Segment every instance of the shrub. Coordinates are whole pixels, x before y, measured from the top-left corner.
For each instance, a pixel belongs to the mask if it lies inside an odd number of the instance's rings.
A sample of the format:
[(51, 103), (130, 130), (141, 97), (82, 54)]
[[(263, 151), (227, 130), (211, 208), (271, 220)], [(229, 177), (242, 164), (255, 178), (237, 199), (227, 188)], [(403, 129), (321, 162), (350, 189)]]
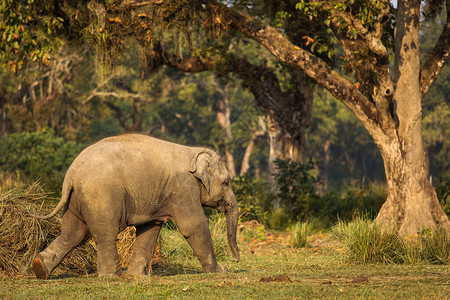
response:
[(307, 246), (308, 242), (308, 236), (311, 234), (312, 226), (308, 221), (304, 222), (298, 222), (293, 226), (291, 230), (293, 235), (293, 246), (296, 248), (301, 248)]
[(422, 231), (419, 235), (421, 243), (421, 259), (427, 262), (435, 264), (450, 264), (450, 235), (447, 231), (442, 228), (437, 228), (439, 229), (433, 231), (427, 230)]
[(314, 215), (322, 218), (326, 215), (332, 222), (336, 222), (338, 219), (345, 220), (350, 220), (355, 216), (363, 214), (372, 218), (377, 215), (378, 212), (387, 197), (385, 185), (379, 184), (371, 184), (365, 187), (358, 185), (345, 185), (322, 196), (320, 200), (312, 204), (311, 210)]
[(232, 181), (233, 190), (238, 201), (240, 215), (239, 219), (242, 221), (256, 220), (263, 223), (267, 214), (265, 207), (268, 206), (268, 203), (272, 202), (273, 196), (269, 191), (269, 188), (266, 182), (256, 178), (252, 178), (247, 175), (236, 177)]
[(435, 187), (436, 193), (442, 207), (447, 216), (450, 216), (450, 178), (445, 178)]
[(382, 231), (381, 228), (370, 220), (358, 217), (351, 222), (347, 224), (341, 221), (333, 228), (333, 232), (337, 239), (343, 242), (347, 250), (348, 259), (365, 263), (372, 262), (381, 262), (390, 263), (401, 262), (399, 259), (399, 253), (397, 253), (402, 247), (402, 243), (399, 235), (395, 232)]
[(274, 175), (277, 185), (277, 196), (280, 200), (282, 204), (286, 209), (292, 219), (305, 220), (308, 218), (309, 208), (311, 204), (319, 199), (316, 186), (320, 181), (316, 174), (317, 172), (315, 167), (316, 163), (310, 159), (308, 162), (304, 163), (296, 162), (289, 160), (283, 160), (277, 159), (275, 162), (277, 172)]
[(27, 132), (11, 134), (0, 138), (0, 172), (19, 174), (20, 179), (30, 184), (40, 178), (40, 182), (45, 185), (45, 189), (55, 192), (59, 194), (63, 179), (66, 171), (75, 157), (81, 151), (81, 146), (73, 142), (65, 142), (60, 138), (55, 136), (53, 131), (50, 130), (45, 132)]
[(292, 217), (291, 215), (287, 213), (283, 207), (282, 207), (275, 209), (271, 210), (266, 214), (266, 218), (264, 223), (268, 225), (269, 228), (276, 229), (283, 229), (289, 227), (292, 223), (291, 219)]

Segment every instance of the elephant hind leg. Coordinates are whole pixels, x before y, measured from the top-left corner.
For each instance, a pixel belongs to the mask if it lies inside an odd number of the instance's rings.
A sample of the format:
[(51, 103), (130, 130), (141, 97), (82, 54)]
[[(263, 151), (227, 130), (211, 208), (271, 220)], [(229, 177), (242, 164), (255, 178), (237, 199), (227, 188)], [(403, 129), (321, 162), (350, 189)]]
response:
[(136, 238), (133, 249), (133, 253), (132, 258), (128, 267), (127, 274), (135, 276), (144, 276), (147, 274), (151, 260), (153, 256), (156, 245), (157, 239), (160, 231), (162, 227), (162, 223), (157, 224), (153, 223), (140, 226), (136, 227)]
[(61, 233), (46, 249), (38, 254), (33, 261), (32, 266), (36, 276), (39, 279), (48, 279), (51, 273), (54, 269), (63, 259), (68, 252), (83, 242), (87, 241), (91, 236), (87, 225), (77, 217), (69, 210), (67, 210), (62, 219)]

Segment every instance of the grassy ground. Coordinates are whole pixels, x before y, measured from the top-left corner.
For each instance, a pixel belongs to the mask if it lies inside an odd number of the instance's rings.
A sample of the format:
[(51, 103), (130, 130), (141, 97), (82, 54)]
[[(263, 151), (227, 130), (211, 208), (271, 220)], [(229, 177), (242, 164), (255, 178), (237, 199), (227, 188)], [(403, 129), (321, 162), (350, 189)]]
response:
[(83, 298), (96, 299), (101, 298), (124, 299), (159, 298), (248, 299), (325, 298), (389, 298), (403, 298), (450, 299), (450, 270), (448, 266), (426, 265), (353, 264), (343, 259), (341, 246), (329, 239), (327, 235), (315, 235), (310, 243), (310, 247), (297, 250), (290, 247), (290, 235), (286, 233), (274, 233), (260, 232), (240, 236), (241, 260), (238, 264), (225, 259), (221, 263), (229, 266), (229, 274), (204, 274), (198, 261), (190, 256), (174, 258), (169, 262), (156, 265), (151, 276), (142, 279), (124, 278), (112, 279), (98, 278), (94, 275), (75, 275), (64, 273), (54, 276), (50, 280), (44, 281), (24, 276), (12, 278), (4, 277), (0, 279), (0, 298), (12, 298), (16, 299), (27, 298)]

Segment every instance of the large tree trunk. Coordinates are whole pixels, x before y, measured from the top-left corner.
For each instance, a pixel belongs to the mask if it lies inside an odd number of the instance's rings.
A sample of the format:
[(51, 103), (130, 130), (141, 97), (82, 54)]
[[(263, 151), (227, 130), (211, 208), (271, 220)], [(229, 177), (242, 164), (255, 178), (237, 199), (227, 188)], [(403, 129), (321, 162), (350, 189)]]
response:
[(435, 192), (428, 178), (428, 160), (423, 144), (421, 128), (422, 120), (422, 95), (418, 76), (420, 72), (419, 49), (419, 32), (420, 0), (399, 1), (396, 34), (396, 48), (395, 75), (396, 87), (394, 98), (398, 120), (395, 133), (380, 139), (376, 135), (374, 138), (381, 152), (384, 163), (389, 195), (387, 200), (381, 209), (375, 221), (389, 228), (395, 228), (407, 235), (414, 234), (423, 227), (434, 228), (440, 225), (450, 231), (450, 222), (440, 206)]
[(441, 226), (450, 231), (450, 224), (447, 217), (440, 206), (435, 192), (428, 178), (425, 153), (423, 150), (420, 134), (415, 133), (410, 136), (399, 138), (399, 140), (391, 140), (379, 146), (384, 162), (386, 176), (388, 189), (388, 197), (381, 209), (375, 221), (388, 229), (397, 229), (405, 235), (412, 235), (424, 227), (433, 229), (439, 226)]
[[(263, 113), (266, 119), (269, 134), (270, 148), (268, 164), (268, 180), (269, 186), (273, 193), (277, 194), (277, 186), (272, 174), (277, 173), (275, 162), (278, 158), (284, 160), (289, 159), (298, 162), (302, 162), (305, 140), (305, 134), (306, 130), (311, 124), (311, 114), (313, 98), (312, 88), (308, 79), (302, 72), (291, 68), (289, 72), (291, 76), (289, 84), (292, 88), (286, 91), (282, 91), (280, 84), (274, 73), (270, 72), (264, 74), (263, 80), (246, 82), (254, 95), (257, 106)], [(275, 198), (273, 205), (277, 209), (280, 205), (280, 199)]]
[(218, 122), (225, 132), (225, 159), (227, 168), (230, 175), (233, 179), (236, 175), (236, 171), (234, 157), (230, 145), (233, 139), (231, 128), (231, 122), (230, 118), (231, 114), (231, 108), (229, 103), (229, 99), (226, 91), (215, 81), (216, 86), (216, 90), (219, 92), (220, 96), (215, 106), (216, 116)]
[(286, 91), (282, 91), (277, 78), (273, 73), (264, 74), (263, 81), (258, 81), (248, 82), (249, 87), (254, 95), (257, 106), (264, 114), (267, 122), (270, 143), (269, 166), (269, 184), (274, 192), (276, 188), (272, 176), (276, 169), (274, 163), (277, 159), (290, 159), (297, 162), (301, 162), (303, 158), (303, 153), (305, 141), (305, 135), (306, 129), (311, 125), (311, 114), (313, 98), (312, 88), (310, 86), (310, 82), (306, 76), (298, 70), (290, 69), (291, 79), (290, 85), (293, 87)]

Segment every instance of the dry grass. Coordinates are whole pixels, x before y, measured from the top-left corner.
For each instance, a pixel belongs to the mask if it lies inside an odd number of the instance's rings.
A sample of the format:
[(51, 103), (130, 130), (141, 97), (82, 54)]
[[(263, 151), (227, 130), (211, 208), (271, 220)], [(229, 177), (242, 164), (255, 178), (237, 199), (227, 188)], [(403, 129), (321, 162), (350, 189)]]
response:
[[(47, 220), (38, 220), (29, 216), (30, 213), (38, 214), (44, 211), (50, 211), (54, 206), (48, 195), (44, 193), (39, 184), (36, 183), (31, 186), (26, 188), (17, 187), (0, 194), (0, 273), (9, 276), (27, 275), (31, 273), (30, 266), (32, 261), (36, 254), (44, 249), (59, 234), (61, 225), (61, 218), (57, 217)], [(87, 273), (92, 272), (95, 265), (95, 252), (92, 243), (87, 243), (71, 252), (64, 260), (59, 269), (65, 271), (70, 271), (78, 273)]]

